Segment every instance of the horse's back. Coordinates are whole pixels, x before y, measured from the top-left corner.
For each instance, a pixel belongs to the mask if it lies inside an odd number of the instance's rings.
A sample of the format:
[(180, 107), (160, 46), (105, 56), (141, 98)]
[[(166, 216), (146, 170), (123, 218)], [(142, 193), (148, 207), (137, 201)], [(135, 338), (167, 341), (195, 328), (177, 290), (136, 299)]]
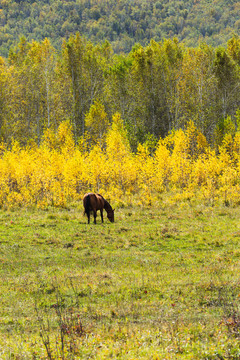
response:
[(104, 198), (99, 194), (92, 193), (88, 193), (84, 195), (83, 200), (83, 204), (86, 210), (86, 207), (90, 208), (90, 210), (98, 210), (103, 209), (104, 205)]
[(94, 194), (96, 195), (97, 203), (99, 209), (103, 209), (104, 207), (105, 200), (104, 200), (103, 196), (99, 194)]

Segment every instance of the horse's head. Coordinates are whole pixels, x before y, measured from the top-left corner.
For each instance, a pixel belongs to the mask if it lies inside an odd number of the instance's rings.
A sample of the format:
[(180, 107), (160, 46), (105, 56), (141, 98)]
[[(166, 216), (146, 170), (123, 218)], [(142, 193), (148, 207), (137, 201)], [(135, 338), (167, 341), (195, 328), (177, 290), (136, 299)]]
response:
[(107, 216), (110, 221), (110, 222), (114, 222), (114, 210), (113, 209), (109, 211), (108, 210)]

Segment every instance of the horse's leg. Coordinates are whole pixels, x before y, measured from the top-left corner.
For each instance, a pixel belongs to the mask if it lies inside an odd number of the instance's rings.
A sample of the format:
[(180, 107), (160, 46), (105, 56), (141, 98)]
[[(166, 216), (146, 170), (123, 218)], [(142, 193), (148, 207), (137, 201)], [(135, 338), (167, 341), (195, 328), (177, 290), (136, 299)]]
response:
[(88, 224), (90, 224), (90, 212), (87, 214), (88, 218)]
[(103, 209), (100, 210), (102, 223), (104, 222), (103, 219)]
[(97, 213), (94, 209), (93, 214), (94, 212), (94, 224), (96, 224), (96, 221)]

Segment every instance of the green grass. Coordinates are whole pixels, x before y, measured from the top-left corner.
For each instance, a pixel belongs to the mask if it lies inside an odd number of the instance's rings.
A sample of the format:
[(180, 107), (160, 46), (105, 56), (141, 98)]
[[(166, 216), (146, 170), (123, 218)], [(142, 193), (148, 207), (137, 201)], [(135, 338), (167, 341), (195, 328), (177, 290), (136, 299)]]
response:
[(46, 211), (34, 209), (24, 209), (12, 211), (0, 211), (0, 272), (1, 276), (0, 295), (1, 300), (0, 317), (0, 359), (206, 359), (240, 359), (240, 287), (239, 276), (240, 254), (240, 208), (220, 207), (207, 207), (201, 204), (192, 206), (187, 203), (172, 205), (165, 201), (153, 207), (132, 207), (116, 209), (114, 224), (109, 223), (105, 214), (105, 221), (102, 225), (98, 216), (96, 225), (87, 223), (81, 204), (65, 209), (50, 209)]

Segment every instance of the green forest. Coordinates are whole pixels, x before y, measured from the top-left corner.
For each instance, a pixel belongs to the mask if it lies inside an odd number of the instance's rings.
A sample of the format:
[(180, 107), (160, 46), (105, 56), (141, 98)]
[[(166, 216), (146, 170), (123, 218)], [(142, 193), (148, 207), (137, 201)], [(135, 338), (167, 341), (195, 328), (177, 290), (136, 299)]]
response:
[(114, 52), (118, 53), (123, 52), (128, 53), (137, 41), (145, 47), (152, 39), (158, 42), (162, 40), (175, 37), (188, 46), (197, 46), (200, 40), (212, 46), (218, 46), (226, 43), (229, 38), (239, 33), (240, 23), (239, 15), (240, 7), (240, 2), (229, 0), (184, 0), (120, 0), (116, 1), (108, 0), (1, 0), (0, 5), (0, 55), (6, 57), (10, 48), (16, 46), (21, 36), (25, 36), (28, 41), (34, 40), (39, 41), (49, 38), (56, 49), (60, 50), (64, 39), (68, 40), (70, 36), (78, 32), (94, 44), (108, 40), (112, 45)]
[(62, 121), (69, 121), (73, 129), (76, 143), (83, 141), (90, 146), (99, 143), (104, 144), (104, 137), (111, 124), (114, 114), (119, 113), (122, 118), (133, 152), (139, 143), (147, 142), (149, 147), (153, 149), (160, 136), (164, 137), (174, 130), (184, 129), (191, 120), (214, 148), (220, 145), (226, 133), (233, 135), (239, 130), (240, 114), (239, 96), (240, 64), (240, 39), (237, 34), (240, 23), (238, 19), (240, 2), (217, 0), (213, 2), (192, 0), (185, 1), (127, 0), (114, 1), (110, 0), (85, 0), (65, 1), (41, 0), (37, 2), (30, 0), (2, 0), (0, 4), (0, 139), (10, 145), (14, 139), (25, 145), (34, 142), (39, 145), (47, 128), (56, 131)]
[(46, 129), (57, 130), (61, 121), (69, 121), (72, 125), (76, 143), (84, 139), (87, 144), (104, 143), (104, 137), (111, 124), (114, 114), (119, 113), (123, 121), (132, 149), (136, 149), (138, 143), (148, 142), (153, 147), (157, 140), (180, 128), (184, 129), (191, 120), (213, 146), (218, 146), (226, 133), (233, 136), (239, 128), (240, 118), (240, 101), (239, 97), (240, 77), (240, 37), (234, 36), (229, 39), (226, 47), (213, 47), (202, 42), (198, 47), (187, 47), (176, 39), (168, 39), (158, 42), (152, 40), (148, 46), (135, 45), (128, 54), (115, 54), (110, 43), (106, 41), (100, 45), (95, 45), (77, 33), (64, 42), (60, 53), (52, 46), (49, 38), (40, 42), (34, 41), (29, 42), (23, 37), (15, 49), (11, 50), (7, 59), (0, 58), (0, 134), (2, 141), (10, 144), (14, 139), (25, 145), (33, 141), (39, 144)]

